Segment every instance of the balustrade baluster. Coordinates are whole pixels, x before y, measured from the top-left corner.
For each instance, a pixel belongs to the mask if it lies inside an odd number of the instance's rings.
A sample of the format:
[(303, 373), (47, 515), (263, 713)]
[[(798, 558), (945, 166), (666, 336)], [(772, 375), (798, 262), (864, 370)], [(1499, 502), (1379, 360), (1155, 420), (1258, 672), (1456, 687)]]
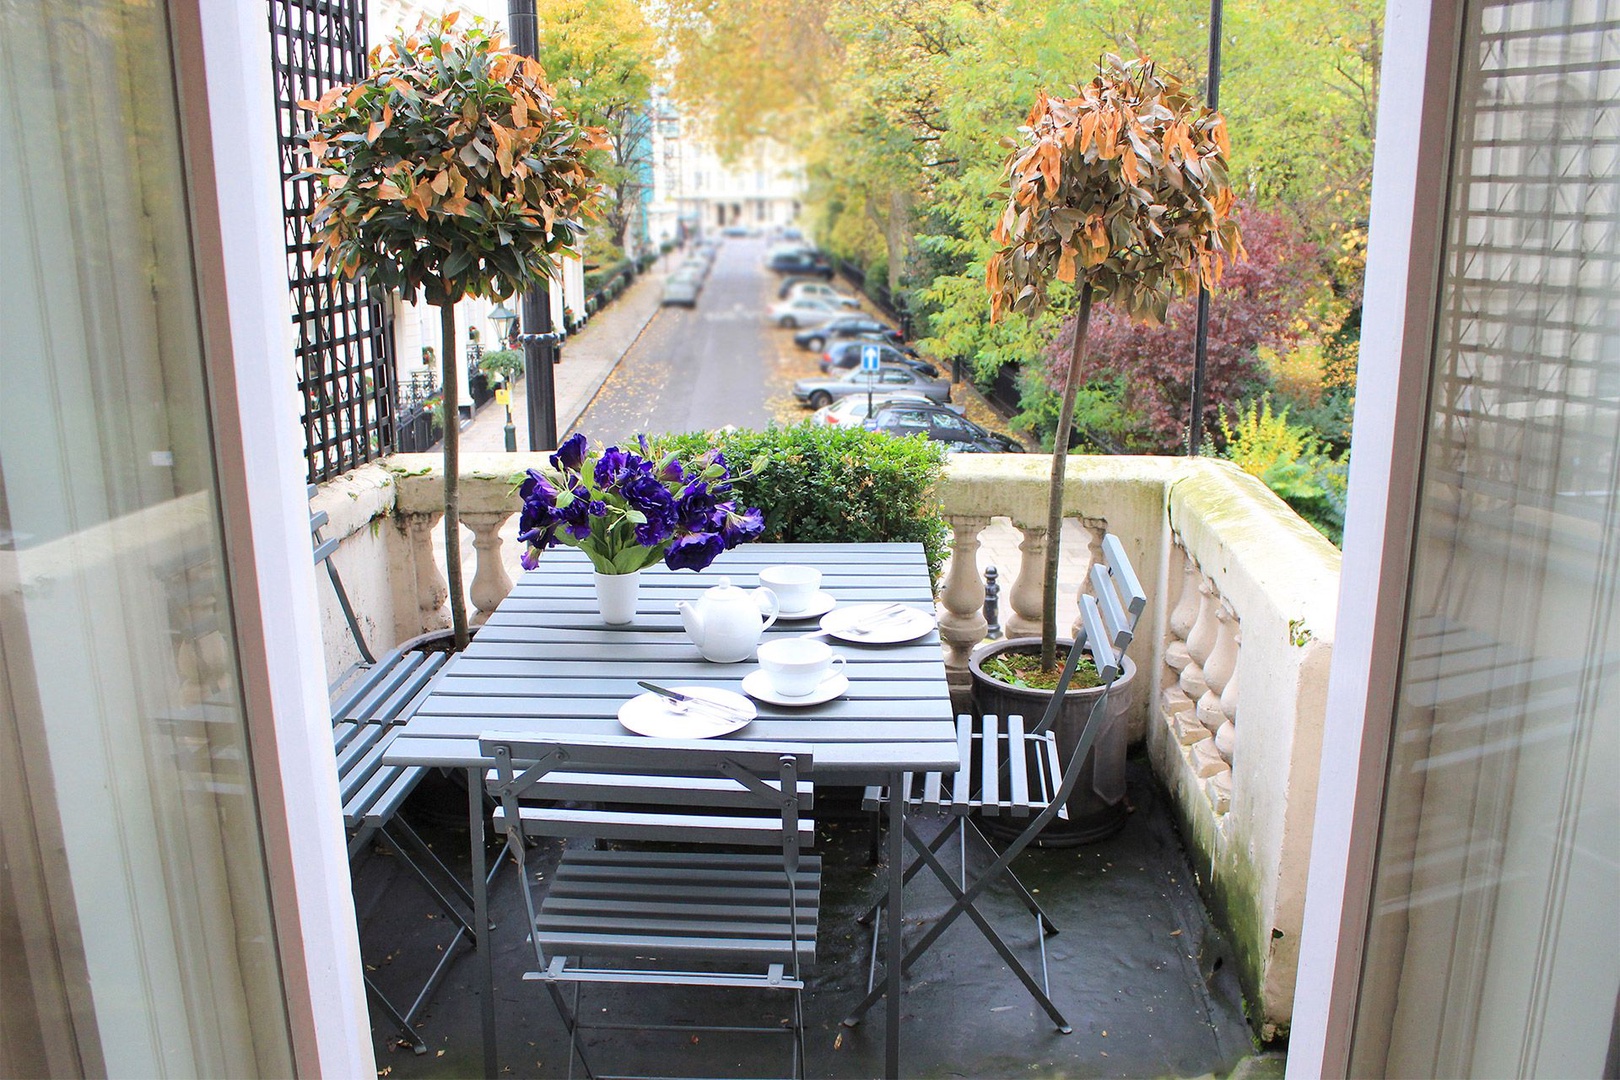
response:
[(477, 555), (476, 568), (469, 590), (469, 595), (475, 610), (470, 620), (474, 625), (480, 625), (487, 620), (499, 604), (511, 591), (513, 583), (506, 569), (502, 553), (501, 528), (513, 516), (511, 512), (463, 514), (461, 519), (474, 533), (473, 545)]
[(1005, 621), (1008, 637), (1040, 635), (1042, 627), (1043, 591), (1043, 573), (1045, 554), (1046, 529), (1042, 526), (1014, 521), (1014, 525), (1021, 531), (1019, 572), (1008, 598), (1011, 613)]
[(939, 619), (939, 631), (945, 647), (947, 673), (953, 687), (965, 689), (969, 682), (968, 663), (971, 652), (984, 638), (988, 625), (984, 615), (984, 586), (977, 567), (977, 556), (980, 544), (979, 532), (989, 525), (989, 517), (953, 516), (949, 521), (952, 532), (950, 563), (941, 597), (942, 610)]

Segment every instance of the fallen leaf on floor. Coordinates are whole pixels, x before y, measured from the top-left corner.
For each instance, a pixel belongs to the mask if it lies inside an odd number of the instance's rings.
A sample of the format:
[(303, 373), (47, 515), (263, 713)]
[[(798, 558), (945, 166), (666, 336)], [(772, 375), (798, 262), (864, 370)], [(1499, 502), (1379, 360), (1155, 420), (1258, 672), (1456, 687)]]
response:
[(1183, 933), (1183, 929), (1178, 929), (1174, 931), (1168, 936), (1175, 937), (1179, 936)]
[(1015, 1006), (999, 1006), (997, 1007), (992, 1007), (989, 1011), (993, 1013), (997, 1013), (1011, 1010)]
[(436, 1052), (436, 1057), (443, 1057), (447, 1051), (441, 1049)]
[(844, 1034), (841, 1030), (836, 1036), (834, 1041), (833, 1048), (836, 1051), (840, 1050), (842, 1046), (844, 1038)]

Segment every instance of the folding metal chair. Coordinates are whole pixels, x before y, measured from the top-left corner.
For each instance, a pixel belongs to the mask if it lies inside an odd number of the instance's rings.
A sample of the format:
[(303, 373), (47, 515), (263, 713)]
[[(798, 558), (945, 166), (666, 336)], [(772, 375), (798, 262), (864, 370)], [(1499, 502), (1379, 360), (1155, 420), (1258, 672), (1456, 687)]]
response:
[[(782, 1027), (581, 1022), (579, 995), (586, 983), (708, 987), (791, 993), (792, 1075), (802, 1077), (804, 1064), (802, 994), (805, 968), (814, 961), (821, 881), (820, 858), (800, 854), (814, 839), (814, 824), (800, 814), (813, 803), (811, 750), (798, 745), (652, 741), (635, 737), (543, 739), (488, 732), (480, 739), (481, 752), (496, 763), (489, 791), (500, 800), (494, 821), (519, 869), (536, 965), (523, 978), (545, 984), (570, 1034), (569, 1076), (576, 1054), (588, 1075), (592, 1074), (578, 1035), (582, 1030), (784, 1032)], [(527, 838), (542, 836), (675, 844), (658, 850), (567, 850), (538, 908), (525, 864)], [(716, 846), (777, 847), (771, 854), (715, 850)], [(572, 1004), (561, 990), (572, 984)]]
[[(310, 517), (315, 564), (324, 565), (361, 658), (335, 681), (331, 720), (348, 851), (351, 863), (380, 833), (457, 928), (409, 1006), (402, 1009), (387, 997), (369, 973), (363, 974), (367, 991), (418, 1055), (426, 1053), (426, 1043), (414, 1021), (436, 991), (463, 941), (474, 942), (469, 915), (473, 901), (465, 885), (446, 867), (398, 811), (426, 773), (422, 766), (383, 765), (383, 756), (435, 676), (452, 654), (398, 648), (377, 658), (368, 645), (331, 557), (340, 541), (321, 537), (329, 517), (321, 510)], [(497, 859), (491, 878), (502, 864)]]
[[(1010, 865), (1052, 820), (1067, 815), (1065, 806), (1106, 717), (1109, 692), (1122, 669), (1122, 653), (1115, 652), (1115, 642), (1130, 642), (1131, 631), (1122, 604), (1104, 605), (1090, 594), (1081, 596), (1081, 623), (1045, 715), (1033, 728), (1026, 728), (1022, 716), (958, 717), (958, 743), (964, 767), (949, 778), (936, 773), (904, 778), (908, 809), (949, 810), (956, 820), (929, 842), (920, 838), (908, 814), (904, 828), (917, 857), (903, 872), (904, 884), (926, 865), (947, 888), (955, 899), (951, 908), (904, 955), (905, 972), (959, 916), (966, 914), (1065, 1035), (1073, 1029), (1050, 999), (1044, 938), (1057, 930), (1031, 894), (1010, 872)], [(976, 898), (994, 881), (1006, 876), (1037, 923), (1041, 976), (1038, 983), (975, 905)], [(1091, 653), (1103, 692), (1096, 697), (1068, 766), (1060, 765), (1054, 726), (1065, 694), (1084, 653)], [(972, 813), (1030, 819), (1024, 829), (974, 882), (967, 882), (966, 837), (970, 831), (991, 846), (967, 816)], [(874, 923), (868, 994), (843, 1023), (853, 1027), (883, 995), (876, 979), (877, 945), (882, 929), (881, 905), (874, 905), (860, 920)], [(954, 830), (960, 836), (962, 867), (958, 875), (951, 874), (936, 856)], [(881, 805), (894, 795), (888, 789), (868, 789), (868, 801)]]

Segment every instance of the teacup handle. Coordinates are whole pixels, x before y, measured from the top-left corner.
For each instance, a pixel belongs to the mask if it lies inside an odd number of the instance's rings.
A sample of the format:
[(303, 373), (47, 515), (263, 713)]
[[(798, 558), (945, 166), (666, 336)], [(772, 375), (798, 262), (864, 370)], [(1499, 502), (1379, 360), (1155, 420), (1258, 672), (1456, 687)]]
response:
[(846, 662), (846, 656), (835, 652), (831, 660), (829, 668), (828, 678), (841, 672)]
[(753, 592), (756, 603), (765, 617), (765, 621), (761, 629), (768, 629), (776, 620), (779, 614), (779, 601), (774, 591), (764, 586), (759, 586)]

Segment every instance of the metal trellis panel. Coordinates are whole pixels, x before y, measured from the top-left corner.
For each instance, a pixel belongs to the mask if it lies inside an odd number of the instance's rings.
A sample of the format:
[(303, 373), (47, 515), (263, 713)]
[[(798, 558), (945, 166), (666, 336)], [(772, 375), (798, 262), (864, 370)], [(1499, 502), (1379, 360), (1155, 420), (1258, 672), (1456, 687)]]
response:
[(311, 482), (332, 478), (393, 450), (397, 442), (393, 344), (386, 296), (371, 295), (363, 282), (339, 279), (316, 266), (309, 217), (315, 194), (314, 181), (297, 177), (306, 161), (297, 136), (308, 128), (309, 116), (295, 103), (319, 98), (330, 87), (355, 81), (366, 72), (366, 0), (268, 0), (289, 285), (289, 314), (298, 331), (297, 355), (308, 478)]

